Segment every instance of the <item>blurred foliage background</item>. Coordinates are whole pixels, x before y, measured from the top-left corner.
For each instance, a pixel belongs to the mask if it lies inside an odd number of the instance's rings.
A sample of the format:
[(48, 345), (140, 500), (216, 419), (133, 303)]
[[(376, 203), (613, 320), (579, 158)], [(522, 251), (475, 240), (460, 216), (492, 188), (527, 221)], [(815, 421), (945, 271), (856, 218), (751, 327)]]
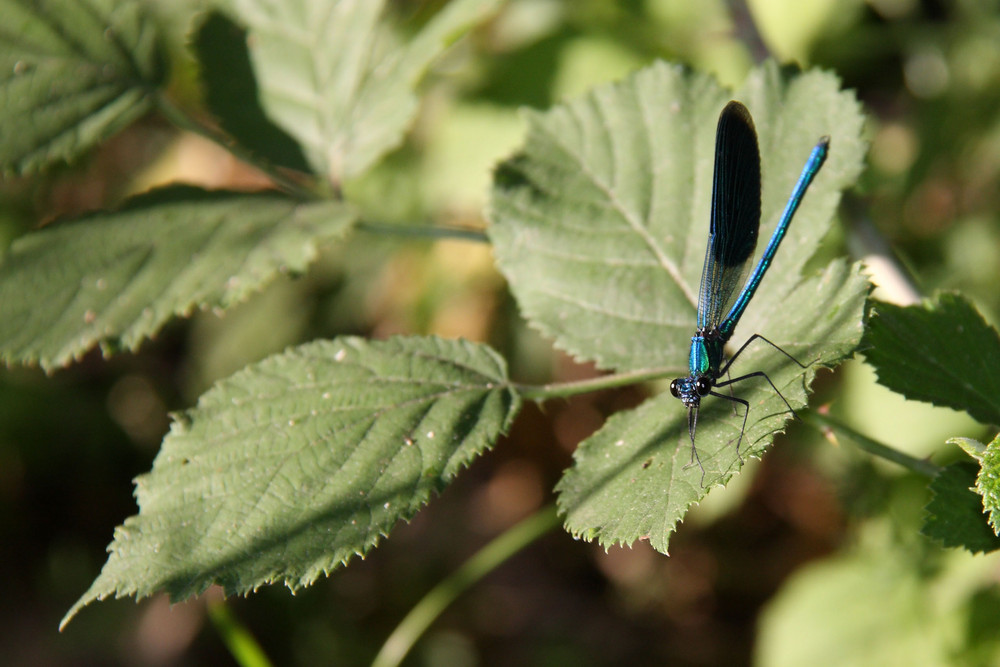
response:
[[(369, 222), (482, 226), (491, 166), (522, 140), (519, 106), (544, 108), (660, 58), (681, 62), (734, 86), (764, 56), (832, 70), (857, 94), (869, 116), (870, 166), (843, 208), (842, 225), (820, 252), (867, 259), (881, 298), (902, 303), (938, 288), (962, 290), (995, 322), (1000, 311), (1000, 111), (1000, 4), (995, 0), (706, 0), (510, 0), (492, 21), (455, 46), (426, 82), (421, 113), (405, 144), (349, 191)], [(996, 664), (1000, 637), (998, 559), (942, 549), (919, 535), (926, 481), (798, 426), (728, 488), (691, 512), (666, 559), (640, 543), (608, 552), (555, 532), (517, 556), (458, 601), (430, 630), (407, 665), (486, 665)], [(519, 382), (586, 378), (594, 369), (576, 365), (523, 325), (485, 244), (389, 237), (372, 230), (327, 253), (307, 276), (283, 280), (221, 318), (209, 312), (176, 322), (134, 354), (104, 359), (96, 352), (51, 377), (33, 369), (0, 370), (0, 561), (4, 577), (0, 608), (0, 654), (9, 665), (187, 665), (231, 662), (206, 615), (206, 598), (170, 607), (166, 599), (107, 601), (87, 609), (60, 636), (57, 621), (99, 572), (114, 527), (135, 512), (131, 478), (148, 470), (169, 422), (168, 412), (190, 406), (216, 379), (295, 342), (350, 333), (376, 337), (411, 332), (487, 341), (505, 354)], [(510, 436), (370, 555), (293, 598), (280, 587), (228, 602), (277, 664), (366, 664), (403, 615), (433, 586), (491, 538), (552, 500), (551, 491), (577, 443), (614, 411), (642, 400), (638, 388), (526, 407)], [(0, 186), (0, 244), (58, 217), (112, 204), (156, 184), (177, 180), (215, 187), (261, 187), (267, 180), (213, 145), (151, 115), (81, 162), (32, 178), (4, 180)], [(943, 441), (954, 434), (991, 439), (981, 426), (949, 411), (908, 403), (880, 388), (860, 361), (822, 377), (812, 402), (898, 449), (946, 463), (960, 456)], [(183, 46), (195, 0), (155, 4), (172, 30), (173, 97), (189, 108), (199, 106), (197, 76)], [(390, 9), (404, 25), (418, 26), (443, 2), (395, 0)], [(905, 267), (909, 282), (882, 268), (892, 262)]]

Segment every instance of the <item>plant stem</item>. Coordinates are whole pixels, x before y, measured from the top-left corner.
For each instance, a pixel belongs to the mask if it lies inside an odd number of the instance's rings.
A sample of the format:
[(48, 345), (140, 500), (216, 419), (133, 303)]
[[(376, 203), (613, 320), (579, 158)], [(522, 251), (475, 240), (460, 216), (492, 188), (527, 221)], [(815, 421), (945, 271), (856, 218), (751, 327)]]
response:
[(321, 197), (317, 192), (295, 181), (268, 161), (234, 141), (223, 133), (200, 123), (170, 100), (167, 96), (160, 94), (155, 97), (158, 110), (173, 124), (183, 130), (199, 135), (220, 146), (242, 161), (262, 171), (278, 186), (293, 196), (305, 200), (314, 200)]
[(913, 472), (929, 477), (934, 477), (941, 471), (940, 467), (924, 459), (920, 459), (899, 451), (859, 433), (845, 424), (828, 416), (813, 411), (803, 414), (804, 420), (820, 428), (826, 427), (854, 442), (859, 448), (873, 455), (900, 465)]
[(377, 234), (388, 234), (413, 237), (424, 237), (432, 239), (453, 239), (487, 243), (489, 238), (484, 231), (468, 228), (442, 226), (438, 225), (409, 225), (378, 223), (361, 221), (356, 225), (356, 229)]
[(214, 626), (236, 663), (242, 667), (271, 667), (271, 663), (257, 641), (249, 631), (231, 612), (223, 600), (210, 602), (207, 606), (208, 614)]
[(538, 512), (514, 526), (493, 540), (462, 565), (459, 569), (431, 590), (407, 615), (388, 638), (373, 662), (372, 667), (397, 667), (433, 621), (462, 593), (516, 553), (557, 526), (559, 522), (556, 507), (552, 505)]
[(529, 400), (540, 401), (556, 398), (562, 398), (595, 391), (662, 379), (674, 375), (677, 371), (661, 370), (646, 370), (617, 374), (607, 375), (580, 381), (539, 385), (522, 385), (516, 384), (515, 388), (522, 397)]

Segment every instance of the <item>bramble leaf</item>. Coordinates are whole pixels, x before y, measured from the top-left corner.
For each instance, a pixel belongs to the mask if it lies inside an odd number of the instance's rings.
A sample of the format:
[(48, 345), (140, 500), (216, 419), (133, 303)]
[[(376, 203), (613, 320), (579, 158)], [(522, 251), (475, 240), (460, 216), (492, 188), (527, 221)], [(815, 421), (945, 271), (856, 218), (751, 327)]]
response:
[(880, 383), (908, 398), (965, 411), (978, 421), (989, 424), (1000, 424), (1000, 375), (985, 370), (1000, 368), (1000, 335), (985, 320), (974, 306), (959, 294), (940, 293), (918, 305), (903, 307), (881, 302), (876, 303), (865, 341), (867, 360), (876, 370)]
[(242, 301), (283, 272), (301, 272), (315, 258), (319, 243), (342, 236), (354, 222), (355, 212), (340, 202), (301, 203), (276, 193), (252, 194), (210, 192), (187, 186), (173, 186), (139, 196), (117, 211), (96, 213), (74, 221), (51, 225), (16, 239), (0, 267), (0, 359), (8, 363), (39, 363), (45, 370), (64, 366), (99, 343), (109, 349), (135, 349), (144, 339), (155, 334), (171, 317), (188, 315), (194, 308), (226, 308)]
[(0, 171), (22, 173), (35, 171), (61, 160), (72, 160), (139, 117), (150, 108), (152, 95), (165, 79), (163, 56), (160, 52), (156, 27), (141, 3), (133, 0), (44, 0), (28, 3), (16, 0), (0, 0), (0, 121)]
[(269, 583), (282, 582), (295, 591), (358, 555), (366, 554), (399, 521), (408, 519), (464, 467), (490, 447), (510, 425), (520, 406), (519, 398), (508, 383), (504, 360), (488, 347), (464, 341), (413, 337), (371, 342), (350, 337), (302, 345), (254, 364), (221, 382), (201, 397), (197, 407), (177, 417), (150, 472), (136, 479), (139, 512), (116, 530), (109, 558), (97, 580), (64, 618), (63, 626), (87, 603), (114, 595), (143, 597), (165, 590), (173, 600), (182, 600), (218, 583), (229, 594), (244, 594)]
[(494, 9), (498, 0), (457, 0), (448, 4), (409, 41), (404, 43), (382, 18), (385, 0), (330, 0), (322, 3), (309, 0), (230, 0), (237, 18), (246, 24), (250, 34), (250, 55), (256, 74), (263, 108), (273, 122), (299, 142), (313, 171), (336, 183), (362, 174), (387, 152), (399, 144), (417, 109), (416, 85), (433, 60), (441, 54), (446, 46)]
[[(580, 444), (574, 456), (574, 464), (558, 483), (559, 507), (566, 515), (566, 528), (576, 536), (596, 540), (604, 546), (644, 539), (657, 550), (666, 554), (670, 537), (690, 506), (705, 496), (712, 485), (725, 484), (741, 465), (740, 457), (760, 457), (777, 432), (781, 431), (790, 416), (782, 400), (763, 379), (734, 384), (734, 394), (750, 401), (750, 413), (738, 456), (736, 448), (742, 422), (743, 408), (736, 415), (730, 402), (719, 399), (704, 400), (698, 417), (696, 442), (701, 466), (693, 464), (685, 410), (681, 402), (665, 391), (635, 409), (616, 413), (595, 434)], [(791, 313), (817, 312), (810, 322), (797, 325), (803, 340), (809, 332), (816, 336), (817, 344), (809, 347), (809, 355), (821, 355), (805, 372), (765, 344), (744, 367), (742, 355), (738, 364), (748, 370), (764, 370), (787, 401), (797, 410), (806, 407), (808, 385), (820, 365), (829, 365), (849, 355), (861, 335), (860, 319), (868, 286), (858, 267), (836, 261), (821, 275), (808, 280), (789, 296), (786, 304)]]
[[(808, 385), (819, 368), (832, 366), (850, 355), (858, 345), (868, 285), (858, 267), (835, 262), (818, 276), (803, 278), (802, 272), (829, 226), (841, 192), (859, 173), (865, 147), (859, 136), (863, 120), (857, 103), (830, 74), (812, 71), (784, 81), (773, 63), (754, 72), (740, 91), (731, 94), (709, 78), (658, 62), (619, 83), (599, 87), (581, 99), (528, 115), (529, 135), (521, 152), (497, 167), (492, 194), (490, 234), (499, 265), (529, 322), (576, 358), (621, 371), (655, 369), (685, 374), (708, 235), (716, 118), (729, 97), (741, 99), (754, 114), (762, 158), (762, 238), (771, 232), (809, 153), (822, 135), (831, 135), (830, 156), (807, 194), (769, 271), (732, 339), (737, 346), (757, 332), (808, 367), (801, 368), (763, 341), (750, 346), (732, 369), (732, 377), (763, 370), (793, 408), (805, 406)], [(736, 446), (742, 422), (728, 401), (704, 400), (696, 436), (703, 467), (685, 467), (691, 453), (684, 408), (668, 395), (615, 417), (577, 449), (574, 465), (559, 483), (559, 503), (571, 533), (608, 544), (644, 539), (663, 552), (675, 524), (712, 483), (724, 483), (740, 466)], [(750, 413), (741, 454), (758, 456), (791, 415), (784, 403), (762, 377), (733, 385), (733, 394), (750, 402)]]
[(205, 102), (228, 134), (245, 147), (274, 164), (304, 172), (310, 171), (300, 146), (291, 137), (268, 118), (261, 107), (259, 90), (250, 60), (246, 32), (220, 12), (210, 12), (204, 17), (192, 39), (192, 46), (198, 58), (199, 70), (205, 93)]
[(925, 536), (939, 541), (946, 547), (962, 547), (973, 553), (989, 552), (1000, 548), (1000, 539), (988, 525), (983, 507), (983, 499), (972, 489), (976, 484), (976, 468), (968, 463), (960, 463), (947, 466), (931, 481), (930, 488), (933, 497), (926, 507), (927, 514), (921, 531)]

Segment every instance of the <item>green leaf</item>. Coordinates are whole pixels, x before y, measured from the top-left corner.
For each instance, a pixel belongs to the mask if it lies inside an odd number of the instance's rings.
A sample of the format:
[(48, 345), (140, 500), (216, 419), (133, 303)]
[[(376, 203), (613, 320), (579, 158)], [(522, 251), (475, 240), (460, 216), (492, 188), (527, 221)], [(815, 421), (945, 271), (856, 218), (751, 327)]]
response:
[(986, 446), (970, 438), (952, 438), (949, 443), (958, 444), (971, 456), (979, 462), (980, 469), (975, 481), (974, 491), (981, 497), (982, 511), (989, 514), (989, 524), (993, 530), (994, 536), (1000, 535), (1000, 434)]
[(905, 307), (878, 302), (865, 339), (867, 361), (875, 368), (880, 383), (908, 398), (965, 411), (979, 422), (1000, 425), (1000, 375), (983, 370), (1000, 368), (1000, 339), (996, 330), (988, 324), (978, 310), (960, 294), (940, 293), (918, 305)]
[[(970, 580), (969, 557), (933, 565), (919, 560), (919, 549), (880, 541), (876, 545), (868, 543), (798, 569), (759, 616), (753, 664), (774, 667), (840, 667), (846, 665), (892, 665), (912, 667), (940, 667), (944, 665), (996, 665), (997, 651), (994, 642), (989, 660), (970, 662), (955, 659), (956, 650), (969, 646), (960, 639), (970, 616), (969, 591), (978, 582)], [(980, 577), (983, 591), (992, 589), (988, 575)], [(996, 633), (996, 618), (989, 622), (990, 631)], [(873, 542), (868, 534), (859, 537)]]
[(966, 463), (948, 465), (934, 478), (930, 485), (933, 496), (926, 508), (927, 513), (921, 531), (925, 536), (939, 541), (946, 547), (962, 547), (973, 553), (996, 551), (1000, 546), (1000, 539), (989, 526), (984, 515), (983, 500), (972, 488), (976, 483), (976, 466)]
[(201, 23), (193, 39), (193, 47), (198, 57), (200, 73), (205, 91), (205, 101), (222, 126), (236, 141), (274, 164), (305, 172), (309, 170), (300, 146), (285, 132), (272, 123), (261, 108), (257, 83), (254, 77), (248, 49), (246, 32), (219, 12), (210, 12)]
[(140, 2), (128, 0), (0, 0), (0, 128), (0, 171), (31, 172), (60, 160), (74, 159), (145, 113), (151, 105), (151, 95), (164, 79), (164, 63), (160, 53), (156, 28)]
[(263, 0), (231, 0), (238, 19), (246, 24), (250, 33), (250, 53), (260, 89), (262, 106), (277, 125), (299, 141), (312, 168), (336, 183), (359, 175), (400, 142), (417, 109), (415, 87), (426, 69), (451, 41), (488, 14), (497, 4), (497, 0), (456, 0), (447, 4), (409, 43), (405, 43), (380, 19), (385, 0), (290, 0), (282, 3)]
[(868, 664), (935, 664), (933, 660), (926, 661), (927, 641), (926, 631), (931, 624), (925, 591), (914, 574), (902, 566), (883, 559), (843, 558), (822, 561), (798, 572), (764, 613), (758, 656), (761, 664), (774, 666)]
[[(597, 540), (604, 546), (644, 539), (660, 552), (667, 553), (670, 536), (691, 505), (702, 498), (712, 484), (725, 484), (741, 465), (740, 457), (759, 457), (790, 417), (781, 399), (762, 378), (734, 384), (734, 394), (749, 401), (750, 412), (738, 457), (736, 448), (743, 420), (742, 406), (735, 415), (730, 401), (705, 399), (702, 403), (697, 425), (697, 449), (702, 468), (691, 464), (691, 449), (685, 410), (681, 402), (665, 391), (633, 410), (615, 413), (600, 430), (579, 445), (574, 455), (574, 463), (557, 485), (559, 507), (566, 516), (565, 526), (574, 536)], [(867, 283), (857, 267), (837, 261), (831, 264), (822, 275), (809, 279), (787, 297), (786, 308), (804, 319), (790, 320), (797, 341), (814, 339), (822, 344), (797, 349), (805, 360), (820, 358), (804, 372), (767, 344), (749, 348), (737, 363), (740, 369), (765, 371), (788, 402), (798, 410), (806, 405), (807, 389), (818, 368), (848, 356), (860, 337)]]
[(300, 203), (278, 194), (247, 194), (205, 191), (178, 185), (135, 198), (119, 211), (98, 213), (69, 223), (53, 225), (16, 239), (0, 267), (0, 358), (9, 363), (38, 363), (46, 370), (65, 365), (100, 342), (107, 349), (135, 349), (143, 339), (156, 333), (173, 316), (185, 316), (195, 308), (226, 308), (243, 300), (283, 272), (301, 272), (315, 258), (318, 242), (342, 236), (356, 218), (351, 210), (339, 202)]
[(986, 450), (987, 445), (979, 441), (972, 438), (962, 437), (955, 437), (948, 440), (948, 444), (955, 444), (962, 448), (969, 456), (977, 460), (981, 460)]
[(989, 513), (989, 523), (993, 530), (995, 535), (1000, 535), (1000, 435), (988, 445), (980, 462), (981, 468), (976, 481), (976, 491), (981, 496), (984, 511)]
[(683, 371), (695, 324), (698, 293), (708, 234), (716, 120), (726, 101), (732, 97), (745, 101), (754, 116), (760, 142), (763, 176), (761, 239), (769, 236), (813, 146), (822, 135), (832, 135), (830, 157), (807, 194), (771, 267), (733, 339), (739, 342), (757, 331), (795, 355), (816, 338), (790, 339), (785, 320), (812, 317), (782, 307), (787, 295), (801, 281), (801, 271), (828, 229), (842, 190), (857, 177), (866, 147), (858, 137), (863, 120), (854, 97), (840, 91), (834, 76), (811, 71), (785, 83), (773, 65), (755, 71), (736, 94), (721, 88), (713, 79), (658, 62), (620, 83), (598, 87), (586, 97), (542, 113), (528, 111), (529, 133), (522, 152), (497, 167), (492, 195), (490, 232), (498, 262), (528, 321), (577, 359), (596, 361), (600, 367), (627, 370), (666, 367)]
[[(645, 69), (621, 83), (600, 87), (580, 100), (529, 116), (530, 130), (523, 151), (497, 168), (493, 190), (490, 232), (498, 262), (529, 322), (579, 359), (620, 370), (656, 369), (683, 374), (696, 319), (697, 296), (708, 233), (716, 118), (728, 98), (742, 99), (755, 115), (763, 160), (763, 235), (770, 233), (812, 147), (824, 133), (832, 136), (830, 157), (805, 199), (773, 264), (732, 340), (737, 346), (756, 331), (808, 366), (805, 370), (760, 340), (742, 353), (731, 375), (765, 371), (793, 408), (805, 406), (807, 388), (817, 370), (850, 356), (859, 341), (868, 285), (858, 267), (835, 261), (820, 275), (804, 280), (801, 273), (827, 229), (842, 189), (856, 177), (865, 148), (858, 137), (862, 122), (857, 103), (827, 74), (811, 72), (784, 82), (773, 65), (756, 71), (736, 95), (723, 90), (711, 79), (660, 63)], [(697, 466), (685, 467), (691, 455), (685, 410), (678, 400), (663, 395), (633, 411), (617, 415), (578, 448), (574, 464), (559, 484), (559, 504), (571, 533), (608, 544), (645, 539), (664, 552), (674, 526), (711, 483), (725, 483), (741, 463), (736, 448), (742, 422), (729, 401), (705, 400), (698, 422), (697, 443), (705, 477)], [(761, 377), (735, 384), (733, 393), (751, 403), (741, 454), (757, 456), (790, 416), (783, 401)]]
[(140, 511), (117, 529), (108, 560), (97, 580), (67, 614), (63, 625), (85, 604), (114, 595), (144, 597), (162, 589), (175, 601), (198, 594), (214, 583), (223, 586), (227, 594), (244, 593), (280, 580), (294, 591), (376, 545), (398, 520), (409, 518), (464, 467), (490, 447), (510, 425), (520, 406), (519, 398), (508, 383), (504, 361), (488, 347), (464, 341), (413, 337), (371, 342), (352, 337), (306, 344), (244, 369), (203, 395), (196, 408), (176, 418), (150, 473), (137, 479), (136, 493)]

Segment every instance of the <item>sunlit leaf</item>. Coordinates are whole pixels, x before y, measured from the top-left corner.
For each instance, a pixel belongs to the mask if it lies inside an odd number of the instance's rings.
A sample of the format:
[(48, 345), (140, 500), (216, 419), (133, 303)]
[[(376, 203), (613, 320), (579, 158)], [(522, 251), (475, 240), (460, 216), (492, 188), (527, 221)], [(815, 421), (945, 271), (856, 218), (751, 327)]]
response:
[[(823, 274), (803, 279), (802, 272), (828, 228), (842, 190), (858, 175), (865, 147), (859, 136), (862, 120), (857, 103), (830, 74), (811, 72), (784, 81), (773, 64), (754, 72), (740, 91), (726, 92), (714, 80), (659, 63), (619, 83), (600, 87), (586, 96), (543, 113), (529, 112), (529, 136), (522, 151), (498, 167), (493, 188), (490, 234), (500, 266), (529, 322), (574, 356), (616, 370), (657, 369), (685, 374), (708, 232), (716, 120), (727, 99), (743, 100), (755, 118), (762, 158), (762, 238), (770, 233), (813, 146), (822, 135), (831, 135), (830, 157), (809, 191), (772, 266), (734, 336), (736, 346), (756, 331), (809, 367), (804, 370), (765, 342), (751, 345), (732, 369), (733, 376), (764, 370), (793, 408), (805, 406), (807, 388), (818, 368), (833, 365), (851, 354), (860, 338), (867, 283), (857, 268), (834, 262)], [(723, 482), (740, 466), (736, 448), (743, 416), (734, 416), (729, 401), (705, 400), (698, 423), (698, 451), (704, 468), (682, 466), (691, 459), (684, 407), (668, 395), (613, 419), (578, 448), (574, 465), (560, 482), (560, 501), (570, 532), (608, 544), (646, 538), (663, 552), (674, 525), (712, 483)], [(742, 455), (758, 455), (791, 414), (765, 380), (758, 378), (733, 385), (733, 393), (751, 403)]]
[(921, 532), (928, 537), (937, 540), (947, 547), (962, 547), (973, 553), (990, 552), (1000, 548), (1000, 539), (989, 526), (984, 510), (983, 498), (972, 489), (976, 484), (977, 471), (974, 465), (966, 463), (947, 465), (929, 485), (933, 496), (926, 508), (927, 513)]
[(972, 487), (968, 492), (978, 494), (977, 499), (978, 509), (987, 515), (989, 524), (993, 533), (991, 538), (996, 538), (991, 542), (1000, 546), (1000, 538), (995, 537), (1000, 535), (1000, 435), (987, 445), (969, 438), (954, 438), (948, 441), (958, 445), (979, 463), (980, 467), (975, 479), (975, 485), (966, 484), (967, 488)]
[(400, 142), (417, 109), (416, 84), (433, 60), (456, 38), (494, 9), (498, 0), (456, 0), (449, 3), (412, 39), (405, 42), (383, 21), (384, 0), (231, 0), (237, 19), (246, 25), (250, 33), (250, 54), (260, 90), (262, 106), (273, 121), (301, 144), (312, 170), (336, 182), (359, 175)]
[(498, 263), (529, 322), (578, 359), (596, 361), (600, 367), (621, 370), (686, 366), (708, 234), (716, 122), (727, 99), (740, 99), (751, 109), (759, 137), (763, 177), (761, 240), (769, 236), (809, 153), (821, 135), (831, 135), (830, 156), (809, 191), (769, 271), (735, 335), (734, 342), (757, 332), (783, 346), (782, 341), (808, 346), (814, 340), (788, 341), (788, 328), (775, 314), (796, 315), (781, 307), (787, 294), (801, 281), (801, 271), (829, 227), (842, 190), (857, 178), (866, 146), (859, 137), (862, 119), (857, 103), (830, 74), (812, 71), (784, 82), (773, 65), (754, 72), (740, 91), (725, 91), (711, 78), (658, 62), (620, 83), (602, 86), (582, 98), (544, 112), (528, 112), (529, 134), (522, 151), (497, 168), (492, 195), (490, 235), (495, 244)]
[[(667, 553), (670, 536), (691, 505), (701, 499), (713, 484), (724, 484), (741, 467), (741, 457), (759, 457), (791, 416), (781, 399), (763, 379), (757, 378), (732, 385), (734, 394), (749, 401), (750, 412), (739, 455), (736, 448), (743, 420), (742, 406), (736, 414), (730, 402), (710, 397), (703, 401), (696, 428), (699, 466), (692, 459), (685, 408), (666, 391), (633, 410), (615, 413), (599, 431), (579, 445), (572, 465), (558, 484), (559, 506), (566, 515), (566, 528), (576, 536), (597, 540), (604, 546), (644, 539), (661, 552)], [(803, 315), (818, 310), (808, 322), (789, 320), (802, 337), (815, 335), (820, 344), (808, 347), (809, 355), (823, 355), (804, 372), (765, 343), (745, 365), (741, 355), (736, 372), (764, 370), (793, 408), (803, 409), (807, 400), (807, 388), (820, 364), (831, 364), (849, 354), (861, 336), (860, 320), (868, 285), (855, 266), (836, 261), (824, 273), (801, 284), (785, 301), (790, 312)]]
[(976, 491), (982, 497), (983, 511), (988, 513), (989, 523), (993, 530), (995, 535), (1000, 535), (1000, 435), (987, 446), (980, 462), (981, 468), (976, 480)]

